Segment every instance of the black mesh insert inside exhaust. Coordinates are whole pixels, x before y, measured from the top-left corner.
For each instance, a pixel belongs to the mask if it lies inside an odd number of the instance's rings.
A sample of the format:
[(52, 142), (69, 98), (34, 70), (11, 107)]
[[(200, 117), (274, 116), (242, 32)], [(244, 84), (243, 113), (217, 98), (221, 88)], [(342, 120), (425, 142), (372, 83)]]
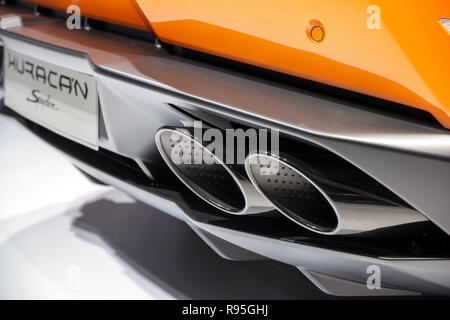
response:
[(333, 230), (337, 227), (338, 222), (336, 214), (330, 203), (322, 192), (314, 185), (297, 171), (288, 165), (273, 158), (264, 157), (263, 161), (259, 156), (254, 158), (256, 163), (250, 165), (252, 175), (260, 190), (281, 212), (291, 219), (300, 224), (309, 228), (323, 232), (329, 232)]
[(218, 162), (210, 152), (192, 139), (173, 130), (168, 130), (160, 133), (159, 138), (166, 159), (170, 167), (183, 182), (199, 196), (208, 202), (223, 210), (230, 212), (239, 212), (245, 208), (245, 197), (231, 174), (222, 163)]

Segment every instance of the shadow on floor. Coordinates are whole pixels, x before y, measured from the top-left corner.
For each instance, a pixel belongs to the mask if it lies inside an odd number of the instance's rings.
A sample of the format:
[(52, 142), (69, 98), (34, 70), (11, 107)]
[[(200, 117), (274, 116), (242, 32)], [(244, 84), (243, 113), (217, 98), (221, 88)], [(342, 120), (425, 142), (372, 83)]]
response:
[(330, 297), (322, 293), (294, 267), (274, 261), (239, 262), (226, 260), (220, 257), (193, 232), (190, 227), (183, 222), (141, 203), (116, 203), (107, 199), (103, 199), (84, 206), (80, 211), (84, 214), (74, 221), (74, 226), (98, 235), (123, 259), (144, 276), (178, 298), (201, 299), (329, 299)]

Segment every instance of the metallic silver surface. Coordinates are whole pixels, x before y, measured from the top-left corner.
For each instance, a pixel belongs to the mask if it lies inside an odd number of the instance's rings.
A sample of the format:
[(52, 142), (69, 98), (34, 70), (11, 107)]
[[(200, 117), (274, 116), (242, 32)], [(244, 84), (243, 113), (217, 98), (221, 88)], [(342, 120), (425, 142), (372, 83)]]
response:
[[(276, 128), (288, 134), (320, 145), (347, 160), (383, 184), (450, 234), (450, 219), (448, 213), (450, 202), (448, 195), (450, 184), (450, 136), (447, 130), (432, 128), (346, 105), (342, 103), (310, 95), (297, 89), (248, 76), (244, 77), (236, 73), (173, 56), (147, 42), (118, 36), (95, 30), (87, 31), (69, 31), (61, 20), (34, 16), (43, 21), (30, 23), (23, 19), (23, 26), (1, 30), (1, 38), (6, 44), (17, 50), (34, 51), (37, 58), (51, 59), (52, 63), (79, 66), (71, 60), (84, 60), (89, 68), (82, 71), (95, 76), (98, 82), (100, 99), (108, 138), (101, 141), (100, 146), (132, 158), (151, 159), (155, 153), (154, 135), (157, 129), (164, 125), (179, 125), (190, 118), (167, 107), (168, 103), (190, 110), (197, 110), (258, 126)], [(1, 6), (0, 14), (14, 14), (15, 8)]]
[[(193, 118), (170, 107), (169, 103), (185, 110), (199, 111), (241, 123), (278, 129), (288, 135), (314, 143), (344, 158), (380, 182), (448, 233), (450, 233), (450, 198), (447, 193), (450, 188), (450, 136), (447, 130), (428, 127), (346, 105), (340, 102), (314, 96), (297, 89), (214, 67), (194, 61), (173, 56), (147, 42), (93, 30), (68, 31), (63, 20), (43, 17), (33, 17), (33, 21), (21, 18), (22, 24), (0, 30), (0, 37), (5, 46), (28, 55), (94, 76), (98, 83), (102, 125), (101, 123), (100, 147), (131, 158), (152, 162), (161, 161), (154, 138), (158, 129), (164, 126), (192, 126)], [(386, 259), (352, 254), (269, 238), (194, 221), (175, 203), (141, 189), (78, 160), (72, 159), (75, 164), (93, 176), (130, 194), (136, 198), (237, 246), (263, 256), (325, 275), (364, 284), (367, 277), (366, 268), (374, 263), (382, 269), (383, 283), (386, 287), (436, 294), (450, 295), (450, 261), (443, 259)], [(25, 17), (23, 10), (0, 6), (0, 27), (6, 15), (16, 14)]]
[[(364, 284), (367, 278), (367, 268), (372, 265), (380, 267), (383, 276), (382, 283), (384, 287), (394, 288), (432, 294), (450, 295), (450, 279), (447, 274), (450, 267), (450, 259), (394, 259), (378, 258), (352, 254), (348, 253), (269, 238), (203, 223), (192, 219), (174, 202), (140, 188), (124, 180), (119, 179), (75, 158), (68, 156), (74, 165), (106, 184), (113, 186), (136, 199), (183, 221), (189, 225), (211, 234), (218, 238), (259, 255), (304, 269), (332, 277), (354, 282)], [(368, 291), (367, 295), (373, 295), (373, 291)]]
[(284, 215), (296, 223), (312, 231), (329, 235), (361, 233), (372, 230), (428, 220), (423, 215), (414, 210), (407, 208), (384, 203), (378, 200), (373, 200), (372, 203), (355, 202), (353, 195), (344, 193), (346, 192), (329, 194), (325, 191), (307, 174), (301, 171), (303, 169), (275, 156), (262, 154), (253, 154), (246, 158), (245, 166), (248, 176), (260, 193), (278, 209)]
[[(399, 288), (424, 293), (450, 295), (450, 278), (447, 273), (450, 268), (450, 260), (440, 259), (421, 259), (417, 260), (401, 259), (394, 260), (357, 255), (263, 237), (221, 227), (210, 225), (193, 220), (177, 205), (173, 202), (138, 188), (126, 182), (96, 169), (89, 165), (72, 158), (74, 164), (105, 183), (113, 186), (139, 200), (151, 206), (167, 213), (215, 236), (228, 242), (257, 254), (308, 270), (317, 272), (332, 277), (344, 279), (362, 284), (366, 283), (367, 277), (367, 268), (371, 265), (376, 265), (380, 267), (382, 274), (382, 285), (389, 288)], [(368, 290), (367, 295), (373, 295), (373, 292)]]
[(203, 241), (220, 256), (225, 259), (235, 261), (248, 261), (263, 260), (267, 260), (267, 258), (232, 244), (222, 239), (217, 237), (210, 233), (190, 224), (190, 226)]
[(273, 208), (270, 203), (258, 193), (250, 181), (238, 171), (235, 167), (226, 165), (222, 159), (225, 159), (224, 155), (213, 154), (210, 150), (194, 139), (188, 132), (184, 132), (180, 129), (173, 129), (163, 128), (158, 131), (155, 137), (158, 149), (166, 163), (180, 180), (190, 189), (202, 199), (217, 208), (227, 213), (240, 215), (245, 214), (253, 214), (272, 210)]
[(349, 281), (324, 275), (315, 272), (311, 272), (300, 268), (298, 269), (312, 282), (325, 293), (336, 296), (349, 296), (353, 297), (358, 296), (414, 296), (420, 295), (420, 293), (411, 291), (399, 290), (380, 287), (381, 288), (375, 288), (368, 290), (367, 284), (363, 284)]

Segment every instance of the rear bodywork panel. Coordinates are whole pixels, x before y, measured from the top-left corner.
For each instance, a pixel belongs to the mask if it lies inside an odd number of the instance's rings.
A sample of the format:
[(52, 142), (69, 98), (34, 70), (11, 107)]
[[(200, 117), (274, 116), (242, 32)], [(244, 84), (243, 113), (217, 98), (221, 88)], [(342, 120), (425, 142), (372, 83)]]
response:
[[(53, 65), (77, 71), (96, 80), (98, 99), (98, 149), (92, 149), (64, 137), (26, 117), (17, 106), (7, 104), (1, 111), (15, 118), (28, 129), (66, 154), (77, 167), (94, 178), (126, 192), (137, 199), (184, 221), (223, 257), (235, 260), (274, 259), (297, 267), (325, 292), (338, 295), (450, 294), (450, 228), (448, 191), (450, 187), (450, 136), (448, 130), (369, 110), (365, 101), (357, 104), (285, 83), (176, 54), (148, 40), (95, 27), (70, 31), (61, 17), (50, 14), (33, 15), (33, 11), (14, 6), (2, 5), (0, 9), (0, 40), (5, 53), (13, 51)], [(280, 132), (280, 150), (294, 156), (293, 151), (313, 150), (324, 156), (332, 170), (338, 172), (342, 162), (365, 181), (375, 182), (374, 188), (388, 191), (388, 199), (420, 218), (420, 223), (402, 222), (394, 228), (382, 228), (350, 235), (328, 235), (315, 233), (292, 222), (276, 212), (241, 216), (225, 213), (202, 201), (179, 180), (163, 161), (155, 137), (165, 127), (192, 128), (198, 119), (221, 131), (231, 128), (272, 128)], [(154, 30), (161, 39), (188, 47), (195, 47), (174, 40), (183, 33), (178, 27), (172, 31), (171, 40), (158, 30), (158, 21), (131, 0), (116, 5), (137, 15), (144, 20), (133, 20), (141, 30)], [(383, 273), (383, 290), (369, 290), (366, 284), (368, 266), (377, 265)], [(96, 12), (95, 18), (131, 26), (120, 17), (91, 5), (81, 10)], [(352, 67), (326, 76), (347, 77)], [(160, 12), (176, 13), (176, 8), (166, 7), (162, 2)], [(331, 38), (328, 23), (319, 17), (326, 29), (326, 42)], [(342, 184), (354, 184), (350, 175), (343, 174)], [(292, 48), (301, 57), (318, 55)], [(72, 2), (58, 1), (59, 11)], [(325, 70), (321, 63), (310, 72)], [(353, 194), (366, 186), (362, 184), (352, 189)], [(324, 58), (323, 63), (334, 63), (336, 59)], [(354, 54), (354, 63), (361, 62), (359, 54)], [(284, 63), (284, 59), (273, 59), (272, 63)], [(186, 41), (195, 41), (199, 38), (191, 35)], [(382, 89), (393, 90), (388, 82)], [(383, 222), (378, 213), (373, 220)], [(310, 48), (321, 48), (325, 41)], [(205, 47), (197, 50), (213, 53)], [(201, 10), (194, 11), (189, 15), (200, 14)], [(97, 5), (108, 5), (98, 0)], [(276, 69), (272, 64), (264, 67)], [(360, 219), (352, 219), (357, 225)], [(273, 58), (279, 54), (271, 52)], [(260, 57), (255, 51), (253, 57)]]
[[(64, 11), (71, 3), (80, 6), (83, 15), (145, 30), (153, 30), (162, 41), (269, 69), (385, 99), (424, 110), (432, 114), (443, 126), (450, 128), (450, 98), (448, 77), (450, 73), (450, 35), (439, 22), (440, 18), (450, 17), (450, 6), (447, 0), (437, 0), (424, 5), (422, 1), (378, 1), (375, 9), (368, 0), (330, 1), (283, 0), (279, 1), (214, 1), (198, 0), (190, 1), (168, 0), (131, 0), (113, 1), (33, 0), (34, 3)], [(307, 33), (308, 23), (312, 20), (320, 21), (325, 31), (325, 37), (320, 43), (312, 42)]]

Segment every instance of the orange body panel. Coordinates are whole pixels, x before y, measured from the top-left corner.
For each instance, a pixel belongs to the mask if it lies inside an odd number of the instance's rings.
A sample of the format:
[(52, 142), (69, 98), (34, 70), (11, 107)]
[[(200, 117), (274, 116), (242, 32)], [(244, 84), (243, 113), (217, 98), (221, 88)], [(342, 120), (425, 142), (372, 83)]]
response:
[[(98, 17), (109, 15), (110, 19), (127, 21), (127, 25), (141, 13), (161, 40), (189, 48), (328, 84), (423, 109), (434, 115), (446, 127), (450, 129), (450, 36), (439, 22), (439, 18), (450, 17), (450, 2), (446, 0), (437, 0), (426, 2), (419, 0), (375, 0), (350, 0), (346, 1), (324, 0), (317, 1), (295, 0), (262, 1), (250, 0), (243, 1), (179, 0), (64, 1), (60, 0), (35, 0), (43, 5), (65, 7), (69, 3), (81, 5), (83, 11)], [(326, 31), (322, 42), (316, 43), (305, 32), (311, 19), (320, 22)], [(380, 29), (369, 29), (367, 23), (374, 17), (372, 11), (368, 11), (369, 5), (377, 5), (380, 10)], [(137, 23), (142, 30), (144, 21)]]
[(83, 15), (94, 19), (101, 20), (142, 30), (151, 30), (147, 20), (141, 14), (134, 0), (31, 0), (30, 2), (49, 8), (60, 11), (65, 12), (70, 5), (76, 5), (80, 7)]

